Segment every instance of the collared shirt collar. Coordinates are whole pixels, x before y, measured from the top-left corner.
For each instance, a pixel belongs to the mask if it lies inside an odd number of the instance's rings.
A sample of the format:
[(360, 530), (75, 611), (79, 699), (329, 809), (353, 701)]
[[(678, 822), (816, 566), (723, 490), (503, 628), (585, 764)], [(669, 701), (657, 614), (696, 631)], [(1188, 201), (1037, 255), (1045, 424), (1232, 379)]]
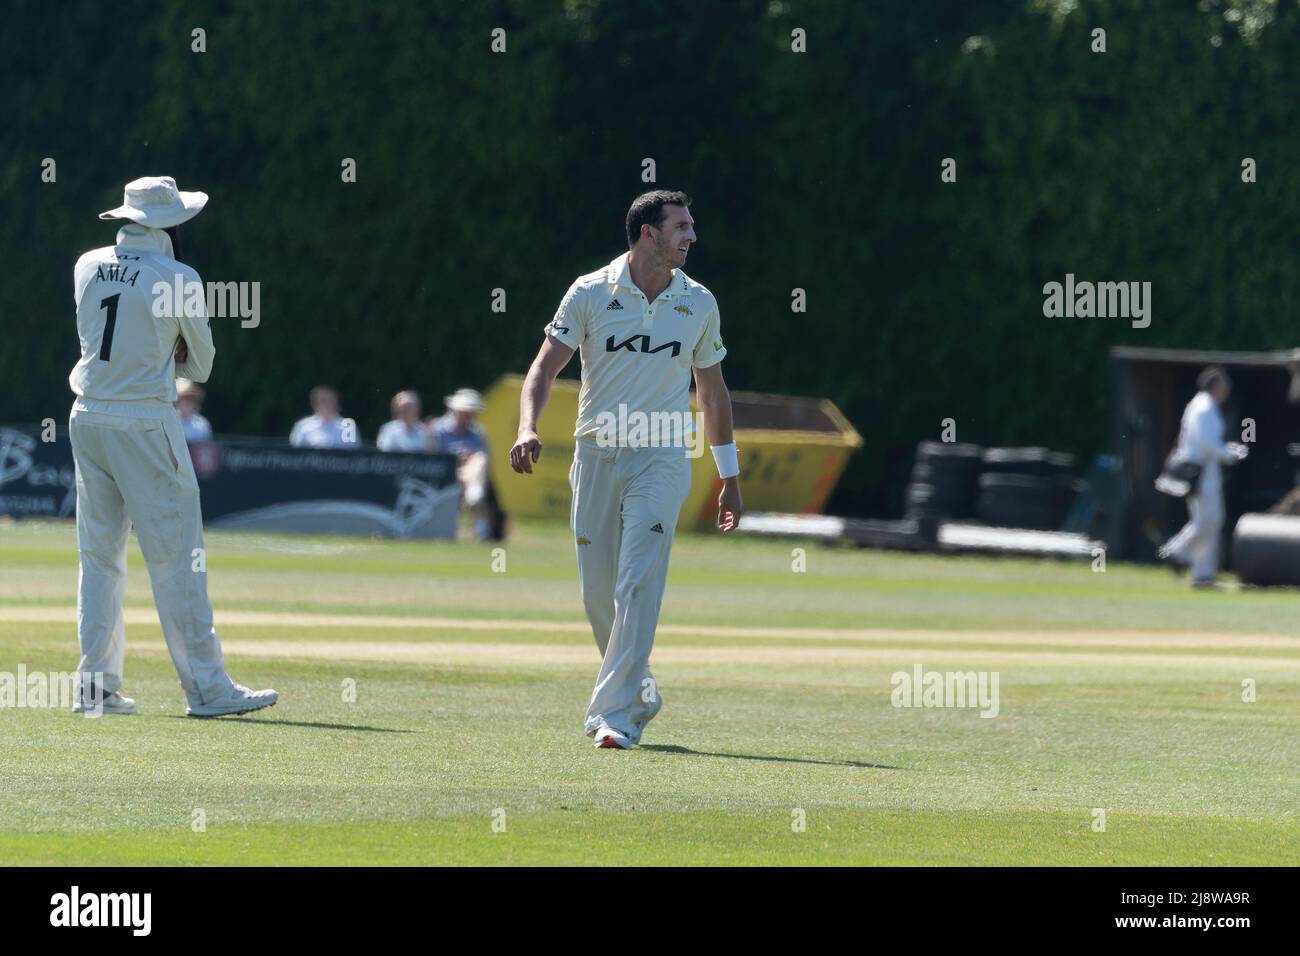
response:
[[(628, 254), (624, 253), (610, 262), (607, 268), (608, 281), (612, 285), (629, 289), (637, 288), (631, 276), (628, 261)], [(665, 292), (670, 295), (683, 295), (687, 293), (686, 278), (682, 269), (673, 269), (671, 282)]]
[(118, 248), (157, 253), (174, 259), (173, 247), (170, 236), (163, 230), (145, 226), (135, 223), (128, 223), (118, 230), (115, 244)]

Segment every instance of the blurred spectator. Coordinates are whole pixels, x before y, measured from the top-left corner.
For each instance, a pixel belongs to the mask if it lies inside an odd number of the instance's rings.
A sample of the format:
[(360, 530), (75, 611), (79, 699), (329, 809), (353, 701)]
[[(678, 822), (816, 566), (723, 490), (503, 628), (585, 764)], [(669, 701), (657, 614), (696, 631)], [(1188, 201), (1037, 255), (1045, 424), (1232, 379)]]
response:
[(464, 388), (445, 398), (447, 413), (433, 421), (431, 428), (434, 450), (458, 456), (463, 461), (475, 453), (487, 453), (487, 440), (485, 431), (474, 419), (484, 406), (481, 396), (475, 389)]
[(380, 451), (424, 452), (430, 449), (429, 429), (420, 421), (421, 404), (417, 393), (408, 390), (397, 393), (390, 402), (391, 420), (381, 427), (377, 437), (377, 446)]
[(1190, 569), (1193, 587), (1215, 588), (1221, 535), (1225, 514), (1222, 468), (1244, 460), (1248, 449), (1244, 444), (1224, 441), (1225, 424), (1222, 409), (1231, 395), (1232, 385), (1226, 370), (1218, 365), (1203, 370), (1197, 380), (1198, 391), (1185, 408), (1181, 421), (1178, 442), (1170, 457), (1175, 469), (1180, 464), (1193, 466), (1194, 473), (1186, 473), (1193, 487), (1187, 495), (1188, 523), (1158, 551), (1159, 556), (1179, 571)]
[(177, 378), (176, 383), (178, 398), (175, 405), (179, 413), (185, 439), (188, 444), (192, 444), (211, 441), (213, 436), (210, 422), (198, 412), (206, 393), (202, 388), (187, 378)]
[(352, 419), (340, 417), (340, 403), (337, 391), (330, 386), (318, 385), (308, 395), (314, 414), (300, 420), (294, 425), (290, 435), (290, 443), (297, 447), (328, 448), (360, 448), (360, 441), (356, 424)]
[(482, 540), (501, 540), (504, 535), (504, 514), (499, 507), (490, 480), (487, 435), (474, 418), (485, 407), (481, 395), (473, 389), (464, 388), (445, 398), (447, 413), (430, 425), (433, 450), (457, 456), (460, 461), (457, 477), (462, 489), (462, 499), (466, 508), (474, 515), (476, 536)]

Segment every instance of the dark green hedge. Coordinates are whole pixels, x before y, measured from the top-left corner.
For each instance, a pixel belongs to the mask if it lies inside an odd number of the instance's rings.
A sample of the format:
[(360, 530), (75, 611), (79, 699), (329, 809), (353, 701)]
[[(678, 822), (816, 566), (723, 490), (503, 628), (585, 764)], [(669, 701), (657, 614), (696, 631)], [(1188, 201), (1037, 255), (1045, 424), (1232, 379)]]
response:
[[(1087, 455), (1107, 447), (1110, 397), (1105, 351), (1112, 343), (1262, 349), (1292, 347), (1299, 285), (1295, 249), (1300, 203), (1300, 15), (1295, 4), (1163, 2), (1029, 2), (689, 2), (275, 3), (241, 0), (211, 6), (18, 1), (7, 5), (0, 57), (7, 93), (0, 167), (0, 231), (8, 267), (0, 288), (0, 421), (64, 417), (69, 401), (65, 378), (76, 357), (70, 269), (80, 251), (111, 241), (112, 227), (95, 219), (134, 175), (166, 172), (213, 199), (188, 236), (187, 256), (207, 279), (261, 282), (263, 322), (255, 331), (217, 321), (219, 357), (206, 408), (218, 431), (285, 435), (315, 382), (333, 382), (371, 439), (395, 390), (412, 386), (434, 405), (444, 393), (525, 368), (566, 283), (621, 251), (621, 216), (642, 185), (641, 158), (656, 159), (659, 183), (691, 191), (701, 240), (689, 270), (720, 297), (732, 387), (830, 395), (867, 438), (833, 503), (842, 512), (896, 509), (912, 446), (953, 416), (961, 441), (1050, 445)], [(1070, 272), (1082, 279), (1151, 281), (1155, 320), (1143, 331), (1115, 319), (1044, 319), (1041, 286)], [(39, 182), (41, 159), (58, 160), (58, 183)], [(359, 182), (340, 182), (341, 158), (357, 159)], [(958, 160), (958, 182), (940, 183), (942, 158)], [(807, 30), (808, 53), (790, 53), (791, 29)], [(1259, 182), (1242, 184), (1241, 159), (1257, 159)], [(192, 28), (207, 29), (208, 53), (190, 52)], [(808, 312), (790, 312), (791, 288), (807, 290)], [(489, 52), (493, 28), (507, 30), (507, 54)], [(1092, 28), (1107, 30), (1107, 53), (1090, 53)], [(491, 312), (492, 289), (507, 290), (508, 311)]]

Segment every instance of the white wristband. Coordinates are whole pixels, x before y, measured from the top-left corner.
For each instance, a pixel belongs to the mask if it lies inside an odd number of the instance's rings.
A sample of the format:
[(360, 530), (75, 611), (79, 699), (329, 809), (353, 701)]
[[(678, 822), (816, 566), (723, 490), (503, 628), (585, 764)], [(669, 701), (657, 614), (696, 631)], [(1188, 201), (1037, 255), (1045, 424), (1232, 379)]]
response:
[(737, 476), (740, 471), (738, 461), (737, 447), (734, 441), (732, 443), (710, 446), (720, 477), (724, 479)]

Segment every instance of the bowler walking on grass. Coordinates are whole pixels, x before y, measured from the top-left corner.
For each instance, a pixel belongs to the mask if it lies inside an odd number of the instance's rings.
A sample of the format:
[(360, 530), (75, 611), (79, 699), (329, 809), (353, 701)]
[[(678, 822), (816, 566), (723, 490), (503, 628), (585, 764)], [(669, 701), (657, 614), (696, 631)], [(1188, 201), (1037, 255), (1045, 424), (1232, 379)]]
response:
[(629, 251), (572, 284), (545, 330), (545, 339), (525, 379), (521, 395), (518, 438), (510, 453), (512, 469), (530, 475), (543, 450), (536, 424), (549, 399), (554, 380), (576, 351), (581, 350), (582, 380), (570, 483), (573, 497), (571, 515), (583, 602), (602, 661), (583, 727), (599, 748), (631, 749), (663, 704), (649, 665), (676, 523), (690, 486), (691, 464), (686, 451), (697, 443), (680, 430), (675, 445), (633, 438), (622, 430), (613, 437), (604, 423), (629, 420), (684, 421), (689, 413), (689, 384), (694, 374), (697, 402), (723, 485), (719, 496), (717, 526), (725, 532), (735, 529), (743, 510), (730, 397), (719, 365), (727, 353), (721, 340), (717, 302), (709, 291), (681, 271), (696, 236), (686, 194), (658, 189), (634, 199), (625, 221)]
[[(162, 630), (192, 716), (211, 717), (248, 712), (275, 704), (275, 690), (252, 691), (227, 676), (208, 594), (198, 486), (177, 409), (176, 374), (202, 384), (208, 378), (216, 352), (205, 308), (185, 308), (181, 303), (155, 310), (155, 282), (170, 289), (177, 280), (200, 284), (197, 272), (179, 261), (177, 226), (198, 214), (208, 199), (203, 192), (179, 192), (171, 177), (146, 177), (127, 184), (124, 205), (101, 214), (99, 218), (130, 220), (117, 231), (116, 243), (81, 255), (73, 272), (81, 357), (68, 378), (75, 398), (68, 428), (76, 467), (77, 531), (80, 562), (78, 617), (83, 695), (76, 709), (83, 710), (102, 702), (105, 713), (134, 714), (135, 702), (121, 694), (125, 653), (124, 601), (129, 530), (134, 525), (148, 570)], [(87, 690), (88, 678), (102, 673), (102, 686)]]

